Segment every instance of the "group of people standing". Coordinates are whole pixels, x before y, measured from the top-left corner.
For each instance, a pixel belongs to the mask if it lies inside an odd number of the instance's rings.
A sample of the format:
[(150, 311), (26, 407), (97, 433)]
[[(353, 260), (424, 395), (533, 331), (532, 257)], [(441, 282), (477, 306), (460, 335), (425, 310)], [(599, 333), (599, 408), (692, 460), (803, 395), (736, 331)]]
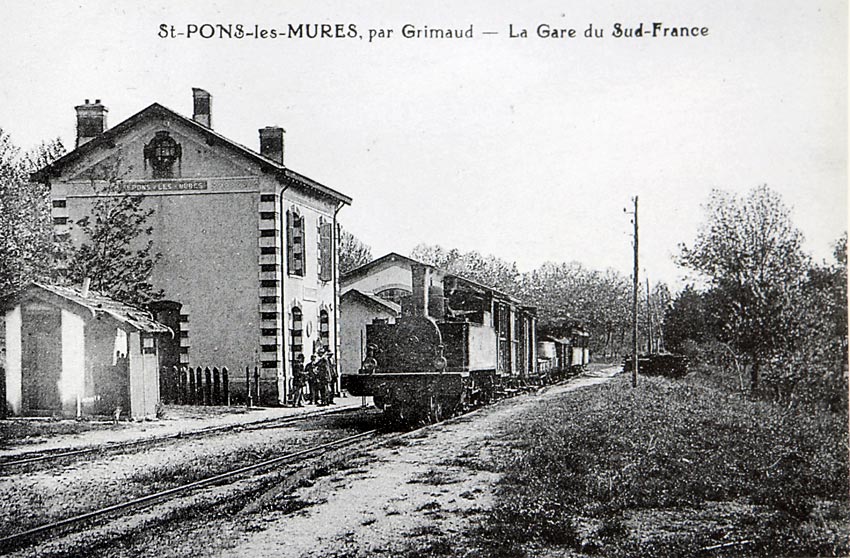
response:
[(332, 353), (321, 347), (312, 354), (308, 363), (304, 365), (304, 354), (298, 354), (293, 365), (291, 406), (302, 407), (305, 402), (305, 388), (307, 388), (306, 399), (308, 403), (322, 406), (335, 404), (334, 400), (336, 388), (336, 376)]

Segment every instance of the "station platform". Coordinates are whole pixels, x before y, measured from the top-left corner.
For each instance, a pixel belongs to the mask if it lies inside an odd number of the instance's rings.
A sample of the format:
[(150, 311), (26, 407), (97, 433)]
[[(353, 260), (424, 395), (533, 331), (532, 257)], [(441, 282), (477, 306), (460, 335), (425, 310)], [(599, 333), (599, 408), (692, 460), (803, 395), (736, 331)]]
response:
[(63, 450), (73, 450), (96, 446), (125, 443), (137, 440), (152, 439), (233, 426), (247, 425), (303, 415), (318, 415), (371, 405), (371, 398), (347, 396), (335, 398), (335, 405), (321, 406), (306, 404), (302, 407), (267, 407), (164, 405), (164, 411), (161, 418), (138, 421), (120, 421), (116, 424), (102, 419), (89, 420), (13, 417), (0, 421), (0, 459), (10, 459), (16, 455)]

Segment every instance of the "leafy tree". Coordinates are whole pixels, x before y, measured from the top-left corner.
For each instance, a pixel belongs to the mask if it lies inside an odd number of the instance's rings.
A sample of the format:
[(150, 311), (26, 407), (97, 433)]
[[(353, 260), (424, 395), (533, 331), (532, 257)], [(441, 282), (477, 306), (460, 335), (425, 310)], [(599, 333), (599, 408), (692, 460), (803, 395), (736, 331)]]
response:
[(735, 351), (744, 357), (750, 367), (750, 381), (752, 390), (758, 388), (761, 368), (792, 340), (789, 316), (793, 309), (793, 300), (808, 267), (808, 260), (801, 248), (803, 236), (791, 221), (789, 211), (777, 193), (764, 186), (759, 186), (742, 197), (720, 190), (714, 190), (705, 206), (706, 218), (692, 247), (681, 245), (680, 264), (701, 273), (709, 279), (713, 289), (725, 303), (721, 312), (725, 318), (725, 327)]
[(371, 248), (345, 229), (340, 226), (338, 238), (338, 247), (339, 269), (340, 274), (344, 274), (370, 262), (374, 259), (371, 252)]
[(516, 294), (520, 274), (515, 263), (506, 261), (492, 255), (483, 255), (477, 251), (463, 252), (456, 249), (446, 250), (439, 246), (433, 245), (419, 244), (411, 252), (410, 257), (418, 261), (432, 265), (468, 279), (511, 294)]
[(9, 135), (0, 130), (0, 293), (16, 289), (33, 280), (54, 281), (58, 279), (54, 260), (63, 257), (65, 244), (54, 237), (48, 186), (29, 181), (29, 174), (53, 161), (65, 152), (60, 140), (44, 142), (31, 152), (23, 153), (14, 145)]
[(120, 163), (116, 162), (113, 168), (106, 172), (104, 185), (100, 185), (93, 178), (91, 185), (97, 195), (90, 214), (78, 220), (75, 225), (85, 234), (85, 241), (74, 250), (69, 269), (70, 278), (79, 284), (86, 278), (91, 278), (91, 288), (126, 303), (141, 307), (162, 297), (161, 291), (155, 291), (149, 280), (154, 267), (162, 255), (153, 252), (152, 228), (146, 223), (154, 210), (142, 208), (143, 196), (128, 193), (122, 189), (118, 170)]
[(825, 404), (835, 410), (847, 409), (848, 324), (847, 317), (847, 237), (846, 232), (835, 244), (833, 263), (812, 266), (793, 300), (793, 311), (789, 313), (789, 339), (778, 365), (769, 370), (772, 391), (775, 396), (792, 401), (812, 401)]

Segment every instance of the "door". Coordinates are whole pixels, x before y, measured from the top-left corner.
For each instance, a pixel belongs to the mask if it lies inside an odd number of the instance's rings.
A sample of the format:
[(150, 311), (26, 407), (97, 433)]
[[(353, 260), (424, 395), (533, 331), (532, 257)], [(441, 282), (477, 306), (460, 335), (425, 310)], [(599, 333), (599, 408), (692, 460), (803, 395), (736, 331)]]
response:
[(48, 414), (62, 410), (61, 398), (59, 387), (62, 366), (61, 357), (61, 310), (47, 305), (25, 304), (22, 308), (22, 409), (24, 414)]

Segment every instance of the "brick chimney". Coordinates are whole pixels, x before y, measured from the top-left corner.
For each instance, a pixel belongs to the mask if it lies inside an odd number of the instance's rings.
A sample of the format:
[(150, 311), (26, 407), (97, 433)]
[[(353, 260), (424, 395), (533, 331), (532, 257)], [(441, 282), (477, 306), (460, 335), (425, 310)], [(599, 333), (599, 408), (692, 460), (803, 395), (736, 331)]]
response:
[(284, 135), (285, 131), (283, 128), (275, 126), (268, 126), (259, 130), (260, 144), (260, 154), (283, 165), (284, 159)]
[(90, 103), (89, 99), (86, 99), (83, 105), (76, 106), (75, 108), (77, 115), (77, 130), (76, 147), (79, 147), (103, 133), (107, 128), (106, 118), (108, 110), (104, 105), (102, 105), (100, 99), (95, 100), (94, 104)]
[(193, 120), (208, 128), (212, 128), (211, 123), (211, 112), (212, 96), (205, 90), (198, 88), (193, 88)]

